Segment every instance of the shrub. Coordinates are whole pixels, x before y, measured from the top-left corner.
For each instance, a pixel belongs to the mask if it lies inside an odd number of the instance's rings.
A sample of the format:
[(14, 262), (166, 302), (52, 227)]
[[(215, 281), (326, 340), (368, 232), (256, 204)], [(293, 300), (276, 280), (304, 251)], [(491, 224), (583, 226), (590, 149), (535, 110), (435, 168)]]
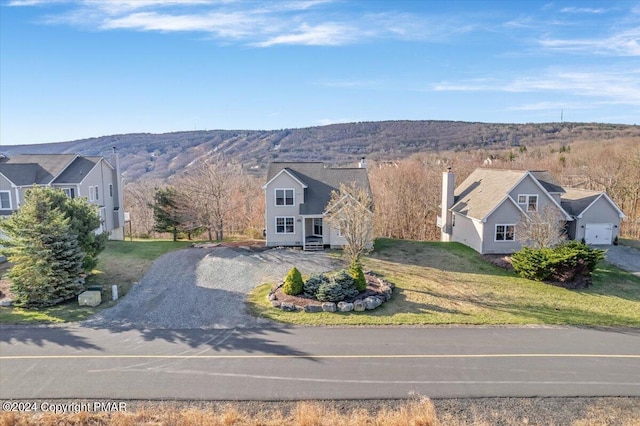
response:
[(283, 286), (283, 293), (290, 295), (295, 295), (300, 294), (303, 290), (303, 280), (300, 272), (296, 267), (292, 267), (288, 273), (285, 279)]
[(354, 280), (354, 284), (358, 291), (362, 291), (366, 290), (367, 282), (363, 272), (361, 264), (357, 261), (353, 261), (350, 266), (349, 273)]
[(356, 287), (353, 279), (347, 271), (339, 271), (331, 280), (330, 282), (324, 283), (319, 286), (317, 294), (317, 299), (321, 301), (333, 302), (337, 302), (357, 296), (359, 292)]
[(322, 274), (315, 274), (310, 277), (304, 284), (304, 292), (310, 297), (317, 298), (318, 290), (320, 286), (325, 283), (329, 283), (330, 281), (326, 275)]
[(604, 258), (604, 251), (591, 248), (580, 242), (573, 241), (554, 248), (544, 248), (538, 249), (524, 248), (512, 256), (512, 264), (516, 273), (525, 278), (541, 281), (548, 280), (563, 282), (569, 282), (581, 276), (587, 276), (591, 274), (599, 261)]

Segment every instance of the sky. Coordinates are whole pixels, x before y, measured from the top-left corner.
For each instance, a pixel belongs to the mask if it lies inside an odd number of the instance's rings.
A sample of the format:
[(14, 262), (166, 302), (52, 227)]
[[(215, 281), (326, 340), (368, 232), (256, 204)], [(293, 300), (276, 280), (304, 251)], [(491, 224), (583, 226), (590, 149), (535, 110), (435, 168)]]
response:
[(297, 0), (267, 1), (209, 0), (0, 0), (0, 145), (42, 143), (138, 132), (159, 133), (193, 130), (265, 130), (308, 127), (343, 122), (395, 120), (451, 120), (510, 123), (571, 121), (640, 124), (640, 1), (467, 1)]

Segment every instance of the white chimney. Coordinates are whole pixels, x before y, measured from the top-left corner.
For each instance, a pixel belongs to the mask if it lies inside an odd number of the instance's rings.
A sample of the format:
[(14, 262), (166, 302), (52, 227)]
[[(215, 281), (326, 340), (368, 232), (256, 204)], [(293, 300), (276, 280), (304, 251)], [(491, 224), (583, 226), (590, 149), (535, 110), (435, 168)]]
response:
[(366, 168), (366, 166), (365, 157), (362, 157), (359, 162), (358, 167), (361, 168)]
[(441, 241), (447, 242), (451, 241), (452, 227), (453, 223), (452, 218), (452, 213), (450, 210), (454, 203), (455, 175), (449, 166), (446, 172), (443, 172), (442, 185), (441, 217)]

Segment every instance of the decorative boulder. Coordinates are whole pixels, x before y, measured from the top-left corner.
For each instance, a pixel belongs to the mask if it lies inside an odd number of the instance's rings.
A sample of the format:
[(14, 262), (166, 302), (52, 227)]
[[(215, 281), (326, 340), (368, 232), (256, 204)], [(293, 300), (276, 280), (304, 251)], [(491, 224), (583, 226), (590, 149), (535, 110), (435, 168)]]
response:
[(366, 309), (366, 305), (364, 301), (362, 300), (357, 300), (353, 303), (354, 307), (354, 311), (363, 311)]
[(292, 303), (285, 303), (287, 302), (280, 304), (280, 307), (283, 311), (292, 312), (296, 311), (296, 306)]
[(372, 310), (376, 308), (382, 304), (381, 300), (376, 297), (370, 296), (366, 298), (365, 297), (364, 301), (366, 308), (366, 310)]
[(381, 295), (385, 297), (386, 301), (388, 301), (391, 299), (392, 295), (392, 288), (389, 286), (385, 285), (381, 287), (380, 290)]
[(349, 312), (354, 310), (354, 304), (352, 303), (342, 301), (337, 304), (337, 307), (340, 312)]
[(332, 302), (326, 302), (322, 304), (322, 310), (326, 312), (336, 312), (336, 304)]
[(304, 311), (308, 313), (322, 312), (323, 311), (323, 307), (319, 305), (307, 305), (304, 307)]

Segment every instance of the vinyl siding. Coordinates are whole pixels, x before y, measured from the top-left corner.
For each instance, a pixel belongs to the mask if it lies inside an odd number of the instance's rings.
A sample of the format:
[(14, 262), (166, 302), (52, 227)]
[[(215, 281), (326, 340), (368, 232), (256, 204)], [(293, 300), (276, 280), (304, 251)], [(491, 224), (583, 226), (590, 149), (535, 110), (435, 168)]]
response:
[(520, 219), (521, 211), (509, 200), (505, 200), (487, 219), (484, 228), (484, 234), (483, 249), (480, 253), (487, 254), (492, 254), (513, 253), (521, 248), (521, 244), (516, 240), (512, 241), (495, 241), (496, 225), (515, 225), (515, 236), (517, 240), (518, 231), (517, 223)]
[(451, 241), (459, 242), (468, 246), (479, 252), (482, 252), (482, 241), (481, 236), (483, 233), (484, 224), (467, 217), (454, 213), (453, 214), (453, 224)]
[(612, 239), (619, 235), (619, 230), (620, 218), (618, 213), (608, 201), (603, 197), (601, 197), (583, 213), (582, 218), (576, 219), (575, 236), (575, 240), (582, 240), (585, 235), (585, 228), (587, 223), (610, 223), (614, 225), (612, 231)]
[[(299, 183), (286, 173), (280, 173), (265, 189), (265, 198), (266, 206), (265, 225), (267, 246), (302, 246), (302, 221), (298, 223), (300, 205), (304, 200), (304, 189)], [(275, 188), (282, 189), (294, 189), (294, 206), (275, 206)], [(294, 234), (276, 234), (276, 217), (294, 217)]]

